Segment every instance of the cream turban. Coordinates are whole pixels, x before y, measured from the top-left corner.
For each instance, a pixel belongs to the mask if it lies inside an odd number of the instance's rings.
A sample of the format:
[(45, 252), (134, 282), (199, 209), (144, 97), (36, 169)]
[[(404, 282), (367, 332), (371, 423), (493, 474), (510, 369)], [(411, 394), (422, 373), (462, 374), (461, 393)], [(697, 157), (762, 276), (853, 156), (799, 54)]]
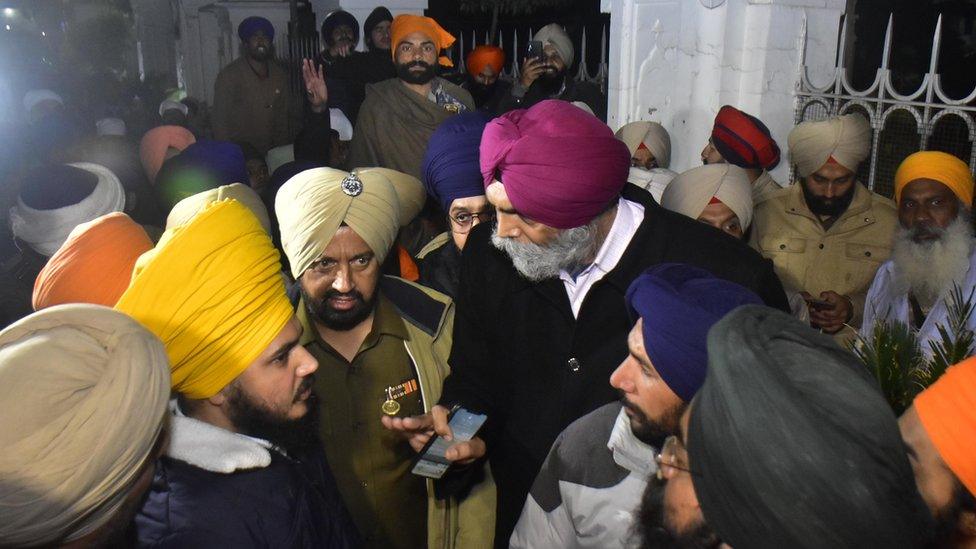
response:
[(659, 168), (668, 168), (670, 164), (671, 148), (670, 138), (666, 129), (659, 123), (647, 121), (639, 121), (627, 124), (620, 128), (615, 135), (618, 139), (625, 143), (633, 157), (639, 146), (643, 143), (655, 158)]
[(400, 224), (400, 208), (396, 190), (387, 175), (388, 170), (374, 168), (357, 170), (352, 173), (330, 168), (314, 168), (300, 173), (289, 180), (279, 189), (275, 203), (275, 209), (279, 222), (282, 245), (289, 261), (292, 275), (296, 280), (318, 259), (342, 224), (346, 224), (369, 245), (379, 263), (383, 263), (395, 240)]
[(212, 203), (227, 199), (232, 199), (236, 200), (249, 209), (258, 220), (267, 233), (271, 233), (271, 225), (267, 210), (259, 195), (250, 187), (240, 183), (234, 183), (198, 193), (179, 201), (172, 209), (167, 217), (165, 230), (169, 230), (189, 223), (195, 215)]
[(0, 432), (0, 545), (38, 545), (78, 539), (104, 525), (119, 511), (153, 449), (163, 425), (170, 390), (167, 358), (162, 343), (130, 317), (103, 306), (69, 303), (34, 313), (0, 332), (0, 414), (4, 424)]
[(400, 227), (404, 227), (414, 220), (424, 207), (428, 195), (423, 184), (419, 179), (409, 175), (392, 169), (375, 167), (377, 168), (357, 168), (353, 170), (360, 173), (368, 169), (384, 176), (391, 182), (397, 195), (399, 206)]
[(563, 28), (558, 23), (552, 23), (543, 27), (533, 36), (533, 40), (542, 42), (544, 46), (547, 43), (551, 44), (559, 54), (568, 70), (573, 64), (575, 58), (574, 47), (571, 39)]
[(796, 165), (798, 174), (802, 177), (806, 177), (818, 170), (831, 160), (853, 171), (857, 171), (859, 164), (865, 160), (870, 153), (872, 130), (868, 120), (859, 114), (849, 114), (822, 121), (801, 123), (792, 130), (788, 138), (788, 144), (792, 161)]
[(751, 182), (743, 169), (733, 165), (724, 163), (706, 165), (683, 172), (673, 179), (664, 191), (661, 203), (663, 207), (696, 220), (714, 196), (732, 210), (738, 218), (743, 231), (747, 230), (752, 220), (753, 206)]

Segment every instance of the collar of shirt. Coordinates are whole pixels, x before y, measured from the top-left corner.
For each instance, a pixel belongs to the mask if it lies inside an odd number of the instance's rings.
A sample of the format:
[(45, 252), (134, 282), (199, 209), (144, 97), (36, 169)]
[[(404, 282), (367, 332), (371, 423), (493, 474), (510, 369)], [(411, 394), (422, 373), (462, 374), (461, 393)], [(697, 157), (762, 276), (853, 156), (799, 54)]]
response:
[(618, 201), (616, 216), (609, 232), (592, 263), (574, 276), (570, 272), (560, 271), (560, 279), (564, 282), (574, 315), (578, 315), (581, 306), (586, 294), (592, 286), (614, 268), (623, 256), (627, 247), (644, 218), (644, 209), (641, 205), (621, 197)]
[(629, 417), (626, 415), (625, 408), (622, 407), (615, 421), (607, 446), (613, 455), (614, 463), (644, 478), (656, 472), (657, 467), (655, 459), (655, 448), (639, 440), (633, 433)]
[[(377, 286), (376, 308), (371, 331), (362, 343), (359, 353), (375, 345), (381, 335), (389, 335), (405, 341), (410, 339), (403, 320), (393, 304), (382, 293)], [(304, 346), (316, 342), (331, 349), (330, 345), (320, 337), (317, 327), (310, 317), (304, 303), (304, 297), (301, 297), (297, 307), (296, 314), (303, 328), (303, 333), (298, 343)]]

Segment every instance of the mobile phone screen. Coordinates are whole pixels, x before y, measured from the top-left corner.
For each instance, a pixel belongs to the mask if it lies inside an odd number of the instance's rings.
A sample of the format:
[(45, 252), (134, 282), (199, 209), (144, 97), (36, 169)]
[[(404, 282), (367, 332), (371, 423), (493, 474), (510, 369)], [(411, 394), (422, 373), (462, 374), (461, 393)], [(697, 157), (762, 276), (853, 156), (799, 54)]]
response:
[(452, 441), (446, 441), (435, 435), (428, 443), (420, 454), (418, 461), (412, 469), (412, 473), (430, 478), (440, 479), (449, 468), (452, 463), (444, 457), (447, 449), (456, 442), (467, 441), (474, 437), (488, 417), (482, 414), (474, 414), (460, 407), (451, 417), (449, 423), (454, 436)]

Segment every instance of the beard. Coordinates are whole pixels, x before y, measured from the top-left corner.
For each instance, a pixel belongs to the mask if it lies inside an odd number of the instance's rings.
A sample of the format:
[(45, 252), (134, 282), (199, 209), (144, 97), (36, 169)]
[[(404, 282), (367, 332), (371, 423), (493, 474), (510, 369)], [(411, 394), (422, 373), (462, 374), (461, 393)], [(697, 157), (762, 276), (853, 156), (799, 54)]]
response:
[[(961, 209), (956, 218), (944, 229), (933, 226), (917, 226), (911, 229), (907, 229), (899, 225), (896, 231), (892, 255), (896, 276), (895, 286), (899, 293), (911, 292), (922, 305), (930, 306), (952, 289), (954, 283), (961, 286), (969, 269), (970, 263), (969, 257), (974, 245), (973, 229), (970, 223), (968, 212)], [(916, 241), (920, 236), (936, 235), (936, 239)]]
[(683, 403), (666, 411), (663, 417), (658, 421), (653, 421), (638, 407), (626, 399), (625, 395), (621, 391), (620, 400), (623, 406), (633, 414), (628, 417), (633, 434), (640, 441), (652, 446), (660, 447), (663, 440), (679, 430), (680, 418), (688, 404)]
[(853, 183), (846, 194), (832, 198), (828, 198), (817, 196), (810, 192), (806, 182), (801, 182), (802, 191), (807, 205), (811, 212), (818, 216), (835, 217), (844, 213), (851, 203), (853, 199), (858, 182)]
[[(256, 438), (264, 439), (292, 455), (301, 454), (318, 444), (318, 399), (313, 390), (306, 400), (307, 413), (299, 419), (291, 419), (279, 412), (272, 410), (249, 394), (235, 382), (230, 387), (228, 398), (228, 416), (239, 433)], [(293, 403), (298, 402), (302, 394), (313, 386), (315, 376), (309, 375), (303, 380), (295, 394)]]
[(598, 248), (597, 235), (597, 219), (586, 225), (560, 231), (552, 241), (544, 245), (532, 243), (520, 243), (511, 238), (500, 237), (497, 233), (497, 224), (493, 229), (491, 240), (493, 245), (510, 257), (515, 268), (522, 276), (533, 282), (537, 282), (559, 276), (560, 271), (572, 272), (584, 266), (585, 262), (596, 254)]
[(934, 524), (927, 547), (935, 548), (954, 547), (959, 540), (961, 529), (960, 519), (963, 513), (976, 511), (976, 498), (961, 484), (957, 483), (954, 488), (951, 502), (947, 507), (939, 511), (934, 517)]
[[(337, 331), (347, 331), (353, 329), (367, 319), (373, 313), (375, 302), (375, 295), (369, 299), (365, 299), (361, 293), (355, 290), (348, 293), (342, 293), (335, 290), (330, 290), (326, 292), (322, 299), (316, 299), (305, 290), (304, 285), (300, 282), (299, 287), (307, 312), (313, 319), (330, 329)], [(356, 303), (350, 310), (336, 310), (328, 304), (329, 298), (350, 297), (356, 299)]]
[(249, 48), (250, 57), (256, 61), (260, 62), (264, 62), (269, 60), (272, 56), (272, 49), (269, 45), (269, 47), (255, 48)]
[(644, 491), (635, 523), (635, 528), (640, 535), (642, 548), (649, 549), (717, 549), (722, 542), (701, 517), (683, 533), (674, 533), (675, 528), (667, 523), (664, 501), (664, 491), (665, 482), (658, 480), (655, 476), (651, 476)]
[[(396, 65), (396, 72), (399, 79), (411, 84), (421, 85), (426, 84), (432, 80), (437, 74), (437, 69), (435, 65), (429, 64), (423, 61), (416, 60), (411, 62)], [(425, 69), (421, 72), (409, 70), (414, 67), (420, 67)]]
[(560, 91), (565, 81), (566, 73), (566, 69), (557, 70), (551, 65), (547, 65), (546, 70), (535, 80), (534, 85), (539, 87), (545, 96), (548, 97), (555, 95)]
[(498, 84), (498, 80), (489, 85), (482, 84), (473, 79), (472, 79), (468, 88), (468, 90), (476, 104), (482, 104), (488, 100), (492, 96), (496, 89)]

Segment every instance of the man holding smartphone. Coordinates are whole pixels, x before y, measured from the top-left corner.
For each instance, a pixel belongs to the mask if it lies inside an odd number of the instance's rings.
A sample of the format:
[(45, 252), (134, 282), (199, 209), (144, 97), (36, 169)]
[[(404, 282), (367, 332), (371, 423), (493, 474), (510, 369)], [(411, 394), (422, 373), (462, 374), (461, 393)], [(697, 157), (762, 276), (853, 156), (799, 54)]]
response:
[(505, 112), (517, 108), (528, 108), (546, 99), (558, 99), (570, 102), (580, 101), (586, 104), (598, 118), (606, 122), (607, 99), (597, 86), (588, 82), (577, 82), (569, 74), (575, 59), (575, 51), (572, 40), (563, 28), (554, 22), (537, 31), (528, 45), (518, 81), (513, 85), (510, 95), (501, 102), (499, 112)]

